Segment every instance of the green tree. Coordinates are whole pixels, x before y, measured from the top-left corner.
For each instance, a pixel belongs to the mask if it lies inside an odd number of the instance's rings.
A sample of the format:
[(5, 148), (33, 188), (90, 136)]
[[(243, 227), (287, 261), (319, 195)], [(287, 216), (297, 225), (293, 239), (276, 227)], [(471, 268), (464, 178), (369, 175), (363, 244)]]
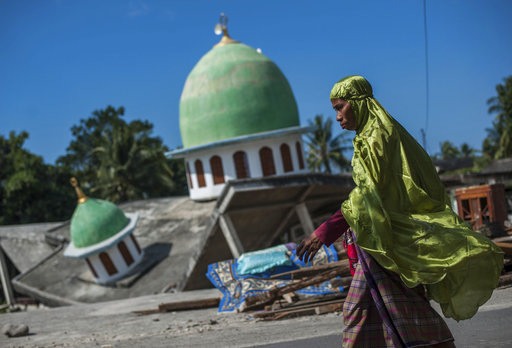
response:
[(482, 145), (484, 154), (489, 158), (493, 158), (497, 159), (502, 158), (512, 157), (512, 76), (503, 79), (503, 84), (497, 84), (496, 89), (497, 95), (487, 100), (489, 114), (497, 114), (495, 117), (492, 128), (487, 129), (488, 134)]
[(310, 133), (306, 135), (307, 139), (307, 161), (309, 169), (314, 172), (319, 172), (332, 173), (333, 166), (343, 170), (349, 168), (350, 162), (342, 153), (351, 147), (345, 145), (348, 141), (346, 131), (334, 137), (332, 133), (332, 121), (329, 117), (324, 123), (323, 115), (316, 115), (313, 122), (309, 121), (310, 125), (315, 126), (315, 129)]
[(97, 174), (97, 183), (91, 192), (98, 192), (100, 196), (115, 202), (119, 202), (143, 198), (156, 197), (176, 191), (176, 182), (172, 179), (176, 179), (164, 155), (164, 148), (159, 138), (149, 137), (152, 127), (148, 122), (134, 121), (129, 124), (115, 127), (105, 134), (100, 145), (93, 150), (100, 162)]
[(121, 118), (124, 114), (124, 108), (119, 106), (118, 110), (111, 106), (107, 106), (104, 110), (97, 110), (93, 111), (92, 116), (86, 119), (81, 119), (79, 125), (72, 126), (71, 131), (74, 138), (68, 146), (66, 155), (58, 158), (57, 163), (71, 170), (80, 178), (79, 182), (84, 186), (89, 186), (96, 181), (96, 173), (100, 163), (99, 159), (93, 154), (93, 150), (100, 144), (105, 133), (111, 130), (118, 125), (127, 123)]
[(124, 107), (116, 109), (109, 105), (105, 110), (95, 110), (90, 118), (81, 120), (79, 125), (72, 128), (72, 132), (75, 138), (70, 144), (67, 150), (67, 154), (58, 160), (63, 165), (76, 171), (84, 186), (89, 188), (92, 195), (118, 203), (129, 200), (166, 196), (186, 193), (186, 184), (183, 165), (166, 159), (164, 154), (167, 149), (162, 143), (161, 138), (152, 136), (153, 125), (147, 121), (136, 120), (129, 123), (121, 118), (124, 114)]
[(475, 156), (476, 150), (472, 148), (469, 144), (465, 143), (464, 143), (460, 145), (460, 149), (459, 152), (461, 157), (464, 158), (472, 158)]
[(7, 138), (0, 136), (0, 224), (13, 224), (49, 221), (61, 221), (70, 218), (76, 204), (76, 199), (72, 190), (68, 189), (71, 173), (61, 167), (45, 164), (40, 156), (36, 156), (22, 147), (29, 134), (24, 131), (18, 134), (12, 131)]
[(458, 148), (449, 141), (445, 141), (441, 143), (440, 144), (441, 152), (439, 156), (440, 159), (445, 160), (455, 159), (460, 157), (460, 152)]

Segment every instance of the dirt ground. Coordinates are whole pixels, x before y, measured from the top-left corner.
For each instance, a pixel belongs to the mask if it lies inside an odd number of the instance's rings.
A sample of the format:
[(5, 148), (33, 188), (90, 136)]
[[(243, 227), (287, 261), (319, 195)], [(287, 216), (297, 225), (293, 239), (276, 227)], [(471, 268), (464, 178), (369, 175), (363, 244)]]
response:
[[(0, 347), (130, 347), (219, 347), (247, 347), (340, 334), (343, 326), (341, 313), (331, 313), (326, 315), (312, 316), (276, 321), (256, 321), (247, 314), (218, 314), (216, 308), (163, 313), (141, 316), (131, 312), (135, 310), (156, 309), (160, 303), (213, 297), (221, 294), (216, 290), (197, 291), (173, 294), (162, 294), (108, 302), (13, 313), (0, 315), (0, 324), (27, 324), (30, 329), (30, 336), (16, 338), (0, 337)], [(512, 308), (512, 287), (504, 290), (497, 290), (490, 301), (481, 308), (482, 312)], [(471, 331), (481, 324), (477, 322), (466, 321), (464, 325)], [(454, 320), (448, 325), (458, 325)]]

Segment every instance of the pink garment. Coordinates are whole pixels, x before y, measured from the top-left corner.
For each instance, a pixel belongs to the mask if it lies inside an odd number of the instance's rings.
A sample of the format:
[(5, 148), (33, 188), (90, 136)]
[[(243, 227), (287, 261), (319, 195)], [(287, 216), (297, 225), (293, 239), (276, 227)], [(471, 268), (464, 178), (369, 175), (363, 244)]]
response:
[(344, 217), (341, 210), (337, 210), (332, 216), (318, 227), (314, 232), (316, 236), (324, 245), (329, 246), (341, 236), (349, 227), (349, 226)]
[(325, 245), (329, 246), (344, 234), (345, 234), (343, 245), (347, 253), (351, 274), (354, 275), (355, 270), (358, 260), (358, 258), (353, 239), (351, 233), (346, 233), (349, 227), (340, 209), (314, 231), (315, 236)]

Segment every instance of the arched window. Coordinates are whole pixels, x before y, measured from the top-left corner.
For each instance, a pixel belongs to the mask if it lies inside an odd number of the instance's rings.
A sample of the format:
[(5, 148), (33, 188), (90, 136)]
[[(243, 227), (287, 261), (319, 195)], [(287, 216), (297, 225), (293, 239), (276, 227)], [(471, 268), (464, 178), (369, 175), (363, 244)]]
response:
[(96, 271), (88, 258), (85, 258), (86, 262), (88, 265), (95, 278), (98, 278), (97, 272)]
[(109, 275), (113, 275), (117, 273), (117, 268), (116, 268), (108, 254), (105, 252), (101, 252), (99, 255), (99, 257), (106, 270), (108, 274)]
[(296, 150), (300, 169), (304, 169), (303, 153), (302, 148), (299, 142), (296, 142)]
[(222, 161), (220, 157), (216, 155), (215, 155), (210, 158), (210, 165), (212, 172), (214, 184), (221, 184), (225, 182), (224, 173), (222, 163)]
[(132, 232), (130, 235), (130, 237), (137, 250), (140, 255), (141, 251), (141, 250), (139, 245)]
[(276, 174), (273, 156), (272, 151), (269, 147), (264, 147), (260, 149), (259, 153), (261, 164), (263, 176), (267, 176), (274, 175)]
[(243, 151), (237, 151), (233, 156), (234, 163), (235, 165), (236, 175), (238, 179), (246, 178), (250, 177), (250, 174), (248, 160), (247, 154)]
[(290, 151), (290, 149), (288, 145), (283, 143), (280, 147), (280, 150), (282, 161), (284, 172), (289, 172), (293, 171), (293, 166)]
[(193, 188), (193, 184), (190, 173), (190, 169), (189, 162), (186, 162), (186, 172), (190, 188), (192, 189)]
[(205, 187), (206, 185), (205, 181), (204, 174), (203, 166), (201, 160), (197, 159), (195, 162), (195, 167), (198, 184), (199, 187)]
[(118, 248), (127, 266), (131, 265), (134, 261), (134, 260), (126, 245), (122, 240), (118, 245)]

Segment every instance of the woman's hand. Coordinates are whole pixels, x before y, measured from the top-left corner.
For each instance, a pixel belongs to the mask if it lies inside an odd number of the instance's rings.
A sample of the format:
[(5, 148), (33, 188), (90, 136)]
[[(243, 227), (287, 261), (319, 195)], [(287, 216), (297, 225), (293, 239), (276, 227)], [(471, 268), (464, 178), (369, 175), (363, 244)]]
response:
[(313, 260), (314, 257), (323, 244), (317, 236), (313, 233), (305, 238), (296, 249), (296, 253), (299, 259), (305, 262), (309, 262)]

